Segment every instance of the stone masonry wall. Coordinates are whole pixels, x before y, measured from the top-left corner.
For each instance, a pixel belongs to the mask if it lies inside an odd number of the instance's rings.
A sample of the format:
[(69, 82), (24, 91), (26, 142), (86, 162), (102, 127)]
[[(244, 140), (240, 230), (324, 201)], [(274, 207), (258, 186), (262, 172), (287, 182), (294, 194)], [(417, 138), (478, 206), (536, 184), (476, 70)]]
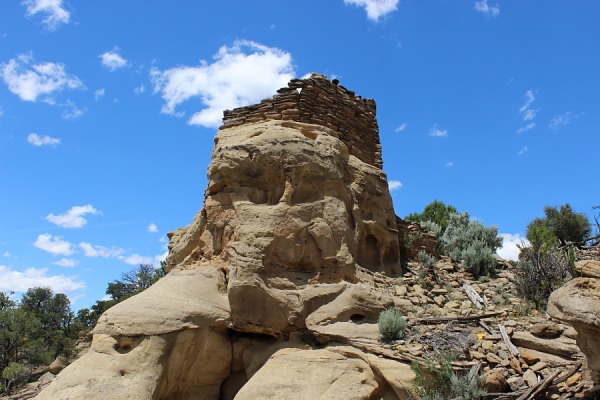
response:
[(327, 127), (339, 133), (341, 139), (349, 149), (349, 153), (355, 156), (364, 162), (381, 169), (383, 165), (376, 113), (376, 105), (374, 99), (364, 99), (342, 86), (339, 86), (337, 80), (329, 81), (325, 76), (313, 73), (309, 79), (293, 79), (288, 83), (288, 87), (279, 89), (274, 97), (263, 100), (258, 104), (224, 111), (223, 124), (220, 129), (268, 120), (291, 120), (299, 122), (316, 124)]

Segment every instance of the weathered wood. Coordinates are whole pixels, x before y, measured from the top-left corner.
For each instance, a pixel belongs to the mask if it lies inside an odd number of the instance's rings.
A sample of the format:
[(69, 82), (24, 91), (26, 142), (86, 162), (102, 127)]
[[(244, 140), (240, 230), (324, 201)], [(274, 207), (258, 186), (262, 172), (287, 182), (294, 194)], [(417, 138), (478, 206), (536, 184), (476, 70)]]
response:
[(466, 283), (462, 285), (462, 289), (464, 290), (468, 297), (475, 306), (480, 310), (485, 308), (487, 304), (485, 303), (487, 303), (475, 290), (472, 286)]
[(520, 353), (516, 346), (512, 343), (508, 335), (504, 326), (500, 323), (498, 326), (504, 343), (512, 356), (518, 358), (520, 355)]
[(524, 393), (524, 394), (517, 398), (517, 400), (527, 400), (534, 399), (537, 394), (538, 394), (552, 383), (553, 379), (561, 372), (558, 370), (543, 380), (539, 382)]
[(479, 323), (480, 327), (481, 326), (487, 331), (491, 334), (493, 335), (497, 335), (498, 334), (495, 330), (485, 323), (485, 321), (480, 320)]
[(572, 376), (581, 368), (582, 364), (583, 363), (579, 362), (570, 370), (567, 373), (553, 381), (552, 385), (555, 385), (561, 383), (565, 381)]
[(502, 314), (506, 312), (506, 310), (502, 310), (496, 311), (477, 315), (461, 316), (454, 317), (418, 318), (410, 321), (415, 324), (422, 323), (437, 323), (453, 321), (462, 322), (477, 320), (491, 317), (496, 316)]

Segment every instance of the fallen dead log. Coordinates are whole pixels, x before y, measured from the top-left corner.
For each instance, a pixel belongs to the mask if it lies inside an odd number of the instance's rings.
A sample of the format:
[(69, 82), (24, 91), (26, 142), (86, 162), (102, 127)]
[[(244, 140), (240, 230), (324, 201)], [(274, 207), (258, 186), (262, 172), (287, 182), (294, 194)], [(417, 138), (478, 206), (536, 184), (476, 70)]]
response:
[(503, 324), (498, 324), (498, 325), (503, 341), (511, 355), (516, 358), (520, 357), (520, 353), (518, 349), (516, 347), (511, 341), (509, 337)]
[(484, 309), (487, 305), (487, 301), (482, 298), (475, 290), (472, 286), (466, 283), (464, 283), (462, 287), (463, 291), (464, 290), (468, 297), (475, 306), (479, 309)]
[(553, 380), (561, 372), (558, 370), (543, 380), (539, 382), (524, 393), (524, 394), (517, 398), (517, 400), (527, 400), (534, 399), (536, 395), (546, 388), (551, 385)]
[(501, 310), (499, 311), (490, 312), (482, 314), (465, 316), (447, 317), (442, 317), (420, 318), (416, 318), (411, 322), (415, 324), (420, 323), (438, 323), (454, 321), (459, 322), (463, 322), (483, 319), (492, 317), (503, 314), (507, 310)]

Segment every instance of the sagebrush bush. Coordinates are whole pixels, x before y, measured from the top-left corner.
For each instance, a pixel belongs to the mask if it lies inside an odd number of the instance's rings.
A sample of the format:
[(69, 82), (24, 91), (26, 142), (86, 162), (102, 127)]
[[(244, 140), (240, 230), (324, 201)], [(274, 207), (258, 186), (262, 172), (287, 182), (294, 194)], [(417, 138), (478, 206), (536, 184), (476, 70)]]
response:
[(419, 260), (423, 266), (427, 268), (431, 267), (435, 264), (436, 260), (434, 256), (422, 250), (418, 252), (418, 256)]
[(397, 340), (403, 337), (406, 329), (406, 321), (397, 308), (388, 308), (380, 313), (378, 321), (378, 326), (382, 339), (388, 341)]
[[(442, 400), (446, 399), (477, 400), (481, 398), (487, 394), (483, 386), (485, 382), (479, 374), (475, 371), (464, 374), (458, 374), (454, 372), (451, 363), (454, 358), (452, 353), (440, 354), (436, 361), (427, 360), (423, 365), (414, 362), (411, 366), (416, 375), (415, 380), (415, 388), (418, 395), (425, 400)], [(428, 380), (425, 375), (430, 375)]]
[(450, 215), (447, 228), (440, 239), (446, 254), (450, 256), (453, 260), (465, 260), (465, 264), (468, 270), (472, 272), (475, 277), (487, 274), (492, 271), (497, 262), (494, 256), (495, 251), (502, 245), (502, 237), (498, 236), (498, 229), (494, 226), (486, 227), (476, 221), (470, 220), (468, 214), (454, 214)]
[(464, 262), (465, 269), (476, 277), (488, 275), (493, 271), (497, 263), (497, 261), (491, 249), (485, 245), (482, 241), (476, 240), (465, 249), (462, 252), (462, 258)]

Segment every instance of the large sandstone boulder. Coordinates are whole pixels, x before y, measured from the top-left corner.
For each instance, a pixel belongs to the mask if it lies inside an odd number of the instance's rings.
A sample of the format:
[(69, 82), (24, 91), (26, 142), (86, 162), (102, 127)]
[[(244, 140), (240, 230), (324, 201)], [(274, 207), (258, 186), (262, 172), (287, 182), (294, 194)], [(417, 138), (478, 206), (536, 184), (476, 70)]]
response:
[(169, 234), (168, 275), (147, 290), (108, 310), (98, 321), (88, 353), (62, 371), (38, 399), (225, 399), (268, 398), (397, 399), (414, 398), (410, 390), (414, 376), (407, 364), (382, 359), (347, 346), (336, 346), (335, 341), (349, 343), (352, 339), (377, 340), (377, 317), (380, 311), (395, 304), (381, 277), (401, 275), (399, 233), (385, 174), (382, 169), (374, 101), (360, 97), (319, 75), (304, 80), (294, 80), (274, 98), (265, 100), (258, 105), (226, 112), (224, 125), (215, 138), (204, 205), (190, 225)]
[(587, 358), (588, 366), (592, 371), (592, 377), (596, 384), (600, 384), (600, 280), (592, 278), (577, 278), (570, 281), (562, 287), (551, 294), (548, 304), (548, 314), (554, 318), (571, 324), (577, 332), (577, 344)]

